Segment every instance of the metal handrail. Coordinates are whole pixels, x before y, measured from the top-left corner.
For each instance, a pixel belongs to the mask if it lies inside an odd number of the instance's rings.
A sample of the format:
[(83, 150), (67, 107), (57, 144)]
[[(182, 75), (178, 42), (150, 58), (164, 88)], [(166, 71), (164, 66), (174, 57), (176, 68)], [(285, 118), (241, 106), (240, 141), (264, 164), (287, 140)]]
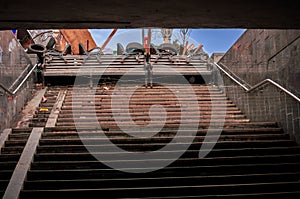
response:
[(256, 89), (265, 84), (270, 83), (286, 93), (287, 94), (291, 96), (293, 98), (300, 103), (300, 98), (299, 98), (295, 95), (283, 87), (281, 85), (270, 79), (266, 79), (257, 84), (251, 87), (247, 92), (250, 92)]
[(21, 81), (20, 80), (29, 69), (31, 65), (32, 67), (32, 64), (27, 64), (26, 68), (25, 68), (19, 76), (12, 84), (8, 89), (8, 90), (12, 90), (16, 85), (17, 84)]
[(244, 85), (248, 87), (248, 88), (252, 86), (250, 85), (242, 79), (237, 75), (234, 73), (236, 72), (234, 72), (225, 65), (222, 63), (219, 64), (223, 67), (224, 71), (225, 70), (231, 74), (231, 76), (232, 76), (239, 81)]
[(0, 86), (3, 90), (11, 95), (13, 95), (13, 93), (3, 85), (0, 83)]
[(281, 85), (270, 79), (266, 79), (255, 85), (249, 88), (248, 88), (231, 75), (219, 65), (216, 63), (214, 63), (217, 68), (219, 69), (225, 74), (232, 80), (240, 86), (248, 93), (249, 93), (264, 85), (268, 83), (270, 83), (284, 92), (293, 98), (300, 103), (300, 98), (299, 98), (295, 95), (283, 87)]
[(32, 73), (37, 66), (37, 64), (35, 64), (25, 77), (22, 81), (14, 91), (10, 91), (10, 90), (0, 83), (0, 87), (10, 95), (12, 96), (16, 94), (21, 87)]
[(216, 63), (214, 61), (215, 67), (216, 65), (218, 69), (219, 69), (225, 74), (232, 80), (240, 86), (246, 91), (250, 90), (245, 86), (245, 85), (241, 83), (235, 78), (231, 75), (229, 73)]

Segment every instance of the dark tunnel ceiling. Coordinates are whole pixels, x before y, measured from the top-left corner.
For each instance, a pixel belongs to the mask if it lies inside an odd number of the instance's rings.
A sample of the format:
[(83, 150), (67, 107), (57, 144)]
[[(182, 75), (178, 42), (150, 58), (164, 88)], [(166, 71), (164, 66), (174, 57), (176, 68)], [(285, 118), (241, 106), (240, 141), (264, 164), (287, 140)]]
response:
[(0, 9), (0, 24), (1, 29), (16, 29), (20, 28), (33, 29), (56, 28), (127, 28), (150, 27), (157, 27), (180, 28), (184, 27), (195, 28), (267, 28), (294, 29), (300, 28), (300, 24), (299, 9), (296, 5), (298, 1), (292, 0), (254, 0), (250, 1), (242, 0), (182, 0), (178, 1), (164, 0), (142, 0), (138, 1), (130, 0), (110, 0), (106, 1), (96, 0), (85, 1), (81, 0), (64, 1), (52, 0), (45, 1), (37, 0), (25, 1), (13, 0), (0, 0), (1, 4)]

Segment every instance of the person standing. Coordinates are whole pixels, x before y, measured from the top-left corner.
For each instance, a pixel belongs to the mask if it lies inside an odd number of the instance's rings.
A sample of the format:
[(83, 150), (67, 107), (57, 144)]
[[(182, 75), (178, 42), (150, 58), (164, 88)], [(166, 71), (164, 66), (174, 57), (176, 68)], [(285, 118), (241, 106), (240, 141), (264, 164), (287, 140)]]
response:
[(42, 86), (43, 88), (44, 84), (44, 69), (45, 71), (44, 58), (45, 58), (43, 54), (39, 53), (37, 55), (37, 67), (36, 82), (37, 84)]
[(150, 84), (150, 88), (154, 87), (153, 86), (152, 78), (153, 74), (153, 67), (151, 63), (151, 55), (149, 51), (146, 51), (144, 62), (145, 78), (145, 86), (147, 89), (148, 85), (149, 84)]
[(150, 88), (154, 87), (153, 86), (152, 78), (153, 74), (153, 67), (151, 63), (151, 54), (150, 50), (151, 38), (151, 28), (149, 28), (148, 31), (148, 36), (145, 36), (145, 38), (143, 33), (144, 41), (144, 47), (145, 51), (144, 60), (145, 80), (145, 86), (147, 89), (148, 85), (149, 84), (150, 84)]

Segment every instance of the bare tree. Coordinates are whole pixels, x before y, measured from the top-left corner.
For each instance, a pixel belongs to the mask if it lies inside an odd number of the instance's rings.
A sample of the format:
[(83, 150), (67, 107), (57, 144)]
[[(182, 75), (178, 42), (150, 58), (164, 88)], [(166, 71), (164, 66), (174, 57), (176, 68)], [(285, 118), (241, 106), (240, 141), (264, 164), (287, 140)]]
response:
[(179, 54), (182, 54), (184, 48), (185, 42), (189, 40), (190, 36), (192, 30), (187, 28), (185, 29), (179, 29), (179, 31), (177, 31), (177, 30), (173, 32), (173, 36), (174, 40), (173, 43), (176, 47), (177, 49), (178, 47)]
[(180, 29), (180, 33), (182, 41), (182, 45), (184, 46), (186, 42), (189, 38), (191, 33), (191, 30), (187, 28), (183, 29)]

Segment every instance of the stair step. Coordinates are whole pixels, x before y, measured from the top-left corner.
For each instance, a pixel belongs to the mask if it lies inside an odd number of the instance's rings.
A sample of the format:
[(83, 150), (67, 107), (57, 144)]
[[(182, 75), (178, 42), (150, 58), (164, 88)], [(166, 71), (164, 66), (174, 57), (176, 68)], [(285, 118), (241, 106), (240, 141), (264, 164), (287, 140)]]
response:
[(19, 133), (23, 134), (26, 133), (24, 134), (28, 133), (29, 135), (32, 130), (32, 128), (25, 127), (27, 128), (13, 128), (12, 130), (12, 134), (19, 134)]
[(189, 186), (193, 186), (194, 184), (201, 185), (220, 185), (229, 183), (242, 184), (246, 182), (251, 183), (265, 183), (269, 182), (278, 181), (284, 182), (284, 180), (295, 181), (299, 178), (300, 173), (271, 173), (267, 174), (256, 174), (242, 175), (208, 176), (194, 176), (172, 177), (150, 178), (152, 177), (144, 178), (137, 178), (103, 179), (85, 179), (63, 180), (43, 180), (27, 181), (25, 189), (29, 190), (46, 189), (50, 190), (53, 189), (69, 189), (73, 188), (86, 189), (94, 189), (99, 187), (99, 184), (101, 184), (102, 188), (111, 188), (115, 187), (120, 188), (141, 187), (146, 186), (151, 184), (158, 186), (178, 186), (182, 185)]
[[(110, 107), (106, 108), (102, 107), (99, 109), (98, 110), (96, 105), (95, 108), (91, 106), (81, 107), (74, 107), (68, 106), (70, 107), (62, 107), (61, 113), (72, 113), (74, 112), (75, 114), (84, 113), (110, 113), (122, 110), (122, 111), (126, 111), (128, 109), (117, 109), (117, 107), (113, 107), (113, 108)], [(229, 111), (240, 111), (237, 107), (231, 106), (233, 107), (224, 107), (226, 106), (214, 107), (212, 108), (211, 106), (207, 107), (199, 106), (200, 114), (202, 113), (200, 112), (209, 111), (216, 111), (214, 112), (220, 111), (224, 112)], [(185, 112), (189, 111), (189, 113), (198, 113), (199, 115), (199, 111), (197, 109), (196, 111), (194, 107), (185, 107), (187, 108), (182, 108), (182, 111), (186, 111)], [(149, 107), (144, 107), (146, 108), (139, 107), (139, 109), (131, 109), (133, 113), (134, 112), (149, 112)], [(169, 112), (177, 112), (179, 111), (178, 107), (168, 107), (167, 110)]]
[(205, 195), (200, 195), (196, 194), (180, 196), (176, 196), (156, 197), (150, 197), (153, 199), (158, 199), (156, 198), (163, 199), (169, 199), (188, 198), (192, 198), (211, 199), (222, 198), (229, 199), (227, 198), (234, 199), (254, 199), (252, 198), (261, 199), (271, 198), (274, 199), (280, 199), (284, 198), (289, 199), (298, 199), (300, 196), (300, 191), (296, 191), (282, 192), (273, 191), (273, 192), (266, 193), (268, 192), (262, 193), (257, 193), (237, 194), (229, 194), (225, 195), (221, 194)]
[[(283, 134), (282, 129), (280, 128), (248, 128), (244, 129), (225, 129), (221, 130), (221, 134), (221, 135), (225, 136), (226, 135), (256, 135), (258, 136), (264, 134), (266, 135)], [(50, 139), (54, 138), (55, 139), (68, 139), (77, 138), (80, 136), (98, 136), (102, 134), (99, 134), (104, 132), (99, 131), (95, 131), (89, 130), (91, 131), (79, 131), (81, 132), (73, 131), (61, 131), (45, 132), (42, 136), (42, 138)], [(122, 136), (124, 137), (128, 136), (128, 131), (130, 131), (130, 129), (125, 133), (121, 130), (113, 129), (110, 131), (104, 131), (106, 136), (113, 137), (118, 137)], [(171, 136), (175, 135), (178, 131), (174, 129), (163, 129), (156, 135), (163, 136)], [(207, 131), (207, 129), (202, 129), (204, 130), (198, 130), (196, 135), (206, 135)], [(182, 130), (179, 132), (183, 133), (190, 134), (189, 135), (195, 131), (191, 130), (185, 129), (187, 130)], [(148, 135), (152, 133), (153, 132), (146, 131), (142, 131), (138, 133), (143, 136), (143, 134)], [(210, 129), (210, 132), (214, 132), (216, 133), (220, 132), (220, 130), (218, 129)]]
[[(83, 105), (81, 104), (73, 105), (69, 104), (65, 104), (62, 106), (62, 110), (66, 110), (73, 109), (73, 110), (80, 109), (86, 109), (90, 108), (99, 109), (106, 109), (110, 110), (113, 109), (117, 109), (128, 110), (128, 108), (132, 109), (136, 109), (141, 108), (146, 110), (149, 109), (150, 105), (160, 105), (164, 106), (167, 110), (170, 108), (177, 108), (177, 111), (181, 110), (180, 109), (180, 105), (179, 103), (169, 102), (161, 103), (163, 102), (152, 103), (154, 102), (149, 102), (149, 104), (144, 103), (134, 104), (130, 104), (129, 107), (125, 104), (113, 104), (113, 107), (111, 103), (102, 103), (94, 104), (92, 103)], [(219, 108), (217, 107), (225, 108), (232, 107), (236, 107), (236, 105), (234, 104), (219, 102), (221, 103), (212, 103), (208, 102), (200, 103), (197, 104), (202, 106), (198, 108), (200, 109), (198, 110), (205, 110), (204, 108), (208, 107)], [(182, 104), (182, 108), (184, 111), (186, 107), (190, 109), (193, 107), (198, 107), (196, 103), (192, 104), (188, 106), (183, 106)]]
[[(295, 142), (288, 140), (280, 140), (272, 141), (262, 140), (260, 141), (220, 141), (213, 147), (216, 149), (227, 149), (231, 148), (232, 149), (245, 148), (278, 147), (284, 147), (297, 146)], [(58, 153), (71, 152), (78, 152), (87, 151), (86, 147), (82, 144), (76, 145), (70, 145), (72, 144), (64, 145), (41, 145), (37, 149), (38, 153), (49, 152), (53, 153), (54, 152)], [(165, 146), (165, 143), (154, 143), (150, 144), (142, 144), (144, 145), (136, 144), (118, 144), (118, 147), (131, 151), (153, 151)], [(96, 151), (100, 149), (107, 150), (105, 151), (113, 150), (115, 146), (103, 145), (86, 145), (91, 150)], [(22, 150), (22, 147), (6, 147), (4, 151), (12, 153), (15, 151), (19, 151)], [(199, 150), (199, 148), (202, 144), (202, 142), (197, 143), (195, 142), (190, 145), (190, 150)], [(186, 145), (188, 143), (178, 143), (174, 146)], [(171, 143), (169, 143), (169, 146), (174, 145)]]
[[(204, 166), (196, 166), (166, 167), (161, 169), (154, 172), (146, 173), (138, 174), (140, 173), (131, 173), (123, 172), (116, 170), (107, 167), (103, 169), (73, 169), (51, 170), (32, 170), (28, 171), (27, 181), (37, 180), (41, 180), (45, 179), (50, 180), (62, 180), (85, 179), (113, 179), (124, 178), (126, 179), (138, 177), (150, 177), (154, 178), (161, 177), (165, 177), (198, 176), (208, 176), (231, 175), (242, 175), (257, 174), (280, 173), (289, 173), (300, 172), (299, 168), (300, 162), (296, 163), (289, 163), (267, 164), (250, 164), (228, 165)], [(139, 169), (135, 168), (136, 172)]]
[[(243, 131), (243, 129), (248, 130), (246, 129), (255, 129), (253, 130), (254, 132), (256, 127), (258, 129), (263, 129), (274, 128), (274, 127), (278, 128), (276, 122), (248, 122), (244, 123), (238, 122), (232, 122), (222, 126), (222, 131), (227, 130), (231, 131), (233, 128), (237, 130), (235, 131)], [(46, 128), (45, 130), (46, 132), (59, 131), (72, 131), (77, 130), (75, 126), (55, 126), (57, 127)], [(114, 130), (119, 130), (121, 129), (117, 126), (107, 126), (107, 127), (100, 129), (106, 131), (111, 130), (116, 131)], [(88, 131), (94, 131), (98, 129), (93, 128), (92, 130), (89, 125), (85, 128), (81, 128), (81, 131), (85, 130)], [(200, 125), (199, 128), (203, 128), (208, 127), (207, 125)], [(163, 129), (175, 129), (172, 127), (173, 128), (165, 126)], [(177, 126), (176, 129), (177, 131)], [(189, 128), (184, 128), (187, 129)]]
[[(56, 122), (73, 122), (75, 118), (77, 122), (84, 122), (94, 120), (96, 119), (100, 121), (113, 121), (117, 118), (116, 117), (110, 116), (95, 116), (89, 116), (91, 117), (86, 116), (63, 118), (59, 117)], [(120, 117), (122, 116), (117, 116), (118, 121), (122, 120), (123, 121), (132, 121), (130, 120), (137, 121), (156, 121), (156, 120), (160, 121), (164, 121), (164, 116), (155, 116), (151, 114), (151, 119), (149, 115), (141, 116), (136, 116), (130, 117), (126, 116)], [(191, 116), (187, 116), (186, 114), (184, 118), (182, 118), (181, 114), (179, 115), (168, 115), (165, 119), (168, 120), (174, 121), (175, 120), (180, 120), (182, 121), (195, 119), (193, 120), (204, 120), (211, 119), (211, 115)], [(217, 119), (245, 119), (247, 118), (243, 115), (232, 115), (234, 116), (228, 115), (224, 116), (220, 115), (219, 115), (214, 116), (215, 121)], [(43, 119), (40, 119), (36, 121), (43, 121)]]
[[(115, 103), (121, 104), (125, 100), (121, 98), (127, 97), (126, 98), (130, 97), (130, 102), (133, 103), (137, 103), (141, 101), (146, 103), (165, 102), (169, 102), (188, 101), (192, 101), (197, 100), (198, 102), (205, 101), (221, 101), (224, 103), (233, 103), (232, 101), (227, 98), (225, 94), (223, 94), (197, 93), (195, 97), (180, 96), (170, 95), (164, 95), (160, 93), (156, 95), (150, 94), (135, 94), (131, 96), (126, 95), (117, 95), (113, 97), (109, 96), (111, 95), (107, 95), (92, 93), (94, 94), (84, 94), (80, 95), (76, 94), (69, 94), (64, 102), (64, 104), (70, 105), (73, 104), (92, 103), (103, 103), (110, 104), (112, 100), (112, 98)], [(49, 104), (51, 104), (52, 101), (49, 101)], [(48, 103), (43, 103), (46, 104)]]
[[(77, 113), (70, 111), (66, 111), (62, 110), (61, 112), (60, 110), (59, 118), (68, 118), (84, 116), (87, 117), (91, 116), (95, 116), (95, 114), (99, 117), (108, 116), (112, 116), (112, 112), (103, 112), (105, 111), (95, 113), (91, 112), (86, 112), (88, 111), (81, 113)], [(223, 110), (225, 111), (218, 111), (218, 115), (224, 116), (228, 115), (232, 116), (237, 115), (242, 115), (242, 112), (240, 111), (229, 111)], [(137, 113), (137, 111), (133, 112), (130, 113), (131, 117), (136, 116), (143, 116), (146, 114), (148, 115), (150, 110), (146, 111), (139, 110)], [(199, 113), (195, 112), (191, 112), (185, 113), (185, 116), (192, 116), (199, 115)], [(212, 113), (212, 111), (202, 111), (201, 110), (200, 115), (211, 115)], [(178, 114), (178, 115), (182, 113), (175, 111), (168, 111), (168, 114)], [(151, 114), (156, 115), (161, 115), (161, 112), (157, 112), (151, 111)], [(122, 112), (118, 113), (114, 113), (117, 115), (127, 115), (127, 113), (123, 113)], [(245, 115), (242, 116), (246, 117)]]
[(242, 184), (215, 185), (210, 185), (176, 186), (161, 187), (157, 186), (147, 187), (140, 187), (118, 188), (111, 188), (81, 189), (70, 189), (48, 190), (33, 190), (31, 191), (27, 190), (22, 192), (22, 197), (28, 197), (45, 196), (45, 195), (53, 197), (56, 196), (70, 196), (70, 194), (83, 197), (92, 196), (101, 194), (110, 197), (131, 197), (160, 196), (173, 196), (184, 195), (188, 193), (200, 193), (204, 195), (213, 194), (217, 193), (220, 194), (229, 194), (262, 193), (271, 192), (275, 190), (278, 192), (288, 192), (298, 191), (299, 186), (300, 182), (275, 182), (271, 183), (264, 183)]
[[(9, 180), (2, 180), (1, 178), (0, 183), (0, 190), (3, 191), (5, 190), (9, 182)], [(1, 192), (0, 191), (0, 193), (1, 193)]]
[[(261, 156), (278, 156), (288, 154), (290, 155), (295, 154), (300, 154), (300, 146), (290, 147), (256, 148), (252, 148), (230, 149), (213, 149), (208, 152), (207, 158), (220, 157), (231, 157), (252, 156), (258, 155)], [(79, 152), (54, 153), (46, 152), (35, 154), (35, 161), (90, 161), (95, 160), (95, 157), (90, 153), (86, 151)], [(156, 153), (159, 157), (163, 157), (167, 154), (177, 153), (179, 152), (183, 154), (181, 157), (184, 158), (198, 157), (199, 150), (189, 150), (185, 151), (177, 150), (175, 151), (159, 151)], [(112, 153), (106, 152), (99, 152), (103, 158), (106, 153), (108, 157), (112, 155), (117, 159), (121, 159), (130, 152), (117, 153), (111, 152)]]
[[(177, 120), (169, 121), (167, 120), (164, 124), (165, 127), (178, 127), (179, 125), (182, 127), (187, 127), (187, 128), (191, 126), (195, 127), (195, 122), (199, 123), (198, 125), (201, 127), (206, 127), (210, 125), (215, 126), (219, 126), (224, 124), (225, 126), (230, 125), (234, 123), (246, 123), (251, 121), (248, 119), (226, 119), (224, 122), (224, 119), (215, 119), (211, 120), (207, 119), (203, 119), (201, 120)], [(99, 125), (104, 128), (114, 127), (119, 125), (131, 127), (133, 123), (126, 121), (122, 121), (117, 123), (113, 121), (101, 121), (95, 122), (94, 120), (81, 122), (82, 121), (77, 121), (75, 120), (80, 127), (98, 127)], [(75, 122), (57, 122), (56, 126), (75, 126)], [(135, 121), (136, 125), (145, 126), (149, 124), (149, 122), (147, 121)], [(161, 126), (162, 122), (158, 120), (159, 121), (154, 121), (150, 123), (153, 127), (157, 127), (154, 125)]]
[[(285, 139), (289, 139), (289, 134), (259, 134), (257, 135), (221, 135), (220, 137), (216, 136), (204, 136), (206, 135), (200, 136), (176, 136), (177, 142), (186, 143), (194, 137), (194, 142), (199, 142), (203, 141), (205, 137), (210, 138), (218, 138), (219, 141), (231, 141), (244, 140), (248, 141), (253, 140), (267, 140), (272, 141), (270, 140)], [(58, 139), (53, 138), (49, 139), (44, 138), (40, 141), (40, 145), (72, 144), (80, 144), (84, 141), (90, 144), (99, 144), (107, 142), (107, 137), (103, 135), (90, 137), (83, 134), (80, 138)], [(172, 140), (172, 136), (158, 136), (160, 137), (142, 138), (118, 137), (112, 137), (108, 139), (115, 144), (142, 144), (147, 143), (151, 144), (162, 143), (168, 142)], [(7, 141), (7, 146), (11, 146), (24, 143), (24, 141)]]
[(17, 161), (8, 161), (4, 162), (0, 162), (0, 169), (3, 170), (7, 170), (14, 169), (17, 164)]
[(9, 135), (9, 139), (11, 140), (15, 139), (13, 140), (27, 140), (30, 134), (28, 133), (19, 133), (15, 134), (17, 133), (13, 133)]
[[(274, 155), (266, 156), (241, 156), (233, 157), (203, 158), (199, 159), (197, 156), (193, 158), (181, 158), (172, 163), (171, 166), (178, 167), (187, 165), (192, 166), (199, 166), (222, 165), (227, 165), (258, 164), (269, 164), (292, 163), (297, 163), (300, 157), (299, 153), (292, 155), (284, 155), (278, 156)], [(107, 168), (103, 165), (97, 160), (92, 161), (43, 161), (41, 162), (35, 161), (31, 166), (32, 169), (41, 170), (51, 170), (74, 169), (86, 169)], [(135, 160), (127, 160), (123, 158), (117, 159), (111, 154), (107, 156), (100, 156), (106, 159), (101, 162), (110, 162), (119, 163), (119, 165), (122, 165), (122, 168), (128, 168), (134, 163), (138, 165), (142, 162), (148, 161), (143, 159)], [(158, 157), (161, 159), (151, 159), (151, 163), (159, 162), (159, 163), (172, 161), (172, 159), (168, 159), (168, 157)], [(129, 165), (127, 166), (128, 161)]]
[(2, 180), (10, 180), (12, 174), (14, 170), (12, 169), (10, 170), (0, 170), (1, 181)]
[[(289, 136), (286, 134), (282, 134), (266, 135), (263, 134), (259, 135), (233, 135), (219, 136), (221, 137), (215, 136), (197, 136), (194, 138), (190, 136), (176, 136), (176, 143), (189, 143), (190, 140), (193, 139), (195, 143), (199, 143), (203, 142), (204, 138), (216, 139), (220, 142), (225, 142), (248, 141), (246, 142), (253, 141), (257, 141), (262, 140), (270, 141), (284, 140), (284, 139), (288, 140)], [(69, 145), (67, 144), (75, 145), (79, 145), (83, 143), (91, 145), (103, 145), (107, 142), (108, 138), (102, 136), (102, 137), (98, 136), (93, 138), (84, 138), (82, 135), (81, 138), (65, 139), (47, 139), (43, 138), (40, 142), (40, 146), (47, 145)], [(137, 146), (147, 144), (152, 145), (150, 144), (156, 145), (162, 143), (168, 143), (172, 141), (172, 137), (162, 137), (140, 138), (119, 138), (113, 137), (108, 139), (115, 144), (122, 145), (131, 144)], [(7, 147), (23, 145), (27, 142), (21, 141), (7, 141)]]
[[(172, 85), (168, 88), (155, 85), (153, 89), (146, 89), (138, 86), (130, 99), (130, 107), (122, 101), (130, 95), (134, 84), (121, 87), (111, 84), (103, 85), (90, 89), (86, 87), (49, 87), (45, 95), (48, 99), (46, 103), (41, 103), (39, 107), (48, 107), (48, 112), (37, 111), (29, 126), (44, 126), (62, 88), (67, 90), (62, 108), (58, 113), (55, 127), (49, 127), (45, 128), (28, 172), (20, 198), (63, 197), (87, 197), (99, 194), (111, 198), (235, 198), (265, 197), (279, 198), (300, 196), (300, 147), (274, 122), (252, 122), (241, 111), (218, 87), (190, 85), (194, 90), (187, 89), (186, 85)], [(0, 197), (4, 192), (6, 187), (29, 136), (32, 128), (15, 129), (1, 149), (0, 160)], [(159, 132), (151, 137), (134, 137), (129, 132), (137, 134), (136, 136), (146, 136), (154, 133), (144, 131), (143, 127), (149, 124), (150, 118), (155, 127), (161, 127), (163, 118), (161, 111), (151, 111), (151, 119), (149, 115), (149, 110), (152, 105), (163, 105), (168, 114), (167, 121)], [(147, 153), (155, 151), (156, 159), (136, 158), (128, 159), (128, 155), (133, 153)], [(96, 60), (87, 62), (88, 67), (102, 70), (102, 64), (97, 64)], [(188, 105), (195, 93), (198, 103), (184, 106), (179, 103), (180, 99)], [(50, 66), (57, 69), (68, 67), (61, 60), (57, 60), (56, 66)], [(117, 170), (108, 166), (109, 163), (117, 164), (128, 172)], [(157, 163), (168, 163), (166, 167), (158, 170)], [(130, 119), (135, 120), (136, 126), (132, 125), (126, 113), (130, 111)], [(123, 66), (129, 68), (131, 62), (137, 63), (132, 59)], [(204, 158), (199, 158), (199, 152), (208, 153)], [(115, 146), (122, 148), (123, 152), (115, 152)], [(200, 148), (213, 145), (215, 147), (211, 150)], [(144, 173), (144, 166), (153, 171)], [(74, 119), (81, 127), (76, 130)], [(177, 159), (171, 158), (177, 154), (183, 154)], [(114, 93), (115, 105), (111, 102)], [(117, 123), (114, 118), (115, 117), (122, 121)], [(182, 130), (178, 135), (179, 125)], [(88, 98), (95, 99), (89, 103)], [(167, 145), (173, 149), (163, 148)], [(122, 129), (117, 125), (123, 124)], [(95, 157), (102, 157), (100, 161)], [(136, 127), (141, 128), (139, 133)], [(198, 130), (194, 132), (197, 124)], [(96, 115), (96, 121), (92, 120)]]
[(45, 127), (46, 123), (47, 122), (33, 122), (32, 124), (32, 122), (28, 125), (31, 127)]
[(13, 153), (15, 154), (5, 154), (1, 153), (0, 158), (0, 163), (2, 163), (12, 161), (18, 161), (21, 154), (19, 153), (20, 154)]
[(24, 146), (19, 146), (15, 147), (7, 147), (1, 148), (1, 155), (3, 154), (7, 155), (8, 154), (13, 154), (20, 153), (18, 154), (22, 153), (22, 152), (24, 148)]

